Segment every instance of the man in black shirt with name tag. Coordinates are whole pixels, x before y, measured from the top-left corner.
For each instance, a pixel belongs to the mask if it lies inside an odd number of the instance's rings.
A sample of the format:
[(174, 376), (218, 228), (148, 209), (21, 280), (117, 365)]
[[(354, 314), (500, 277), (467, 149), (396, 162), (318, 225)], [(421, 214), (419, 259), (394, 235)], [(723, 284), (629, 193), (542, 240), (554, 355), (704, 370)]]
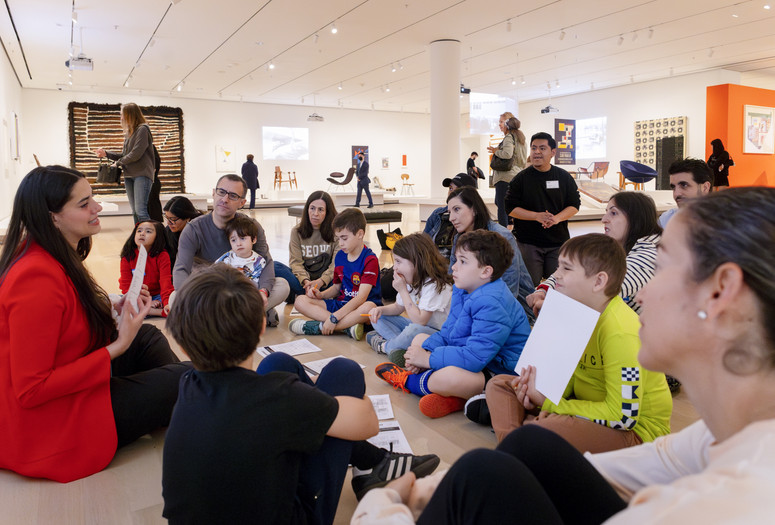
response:
[(505, 207), (511, 217), (515, 218), (513, 231), (523, 258), (535, 285), (539, 284), (542, 279), (548, 277), (557, 269), (560, 246), (570, 238), (567, 223), (568, 219), (578, 213), (580, 206), (580, 199), (576, 183), (568, 172), (550, 163), (556, 151), (556, 142), (550, 134), (543, 132), (531, 136), (530, 166), (516, 175), (510, 183), (505, 202)]

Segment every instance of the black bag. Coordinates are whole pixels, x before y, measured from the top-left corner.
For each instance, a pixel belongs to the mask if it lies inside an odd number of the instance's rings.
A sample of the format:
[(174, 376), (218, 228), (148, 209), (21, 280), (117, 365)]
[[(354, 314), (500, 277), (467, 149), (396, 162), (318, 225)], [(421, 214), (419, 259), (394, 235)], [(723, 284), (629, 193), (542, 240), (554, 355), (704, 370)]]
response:
[[(516, 150), (516, 143), (515, 141), (512, 157), (508, 159), (504, 159), (493, 154), (490, 164), (490, 168), (495, 171), (503, 172), (507, 172), (511, 170), (514, 164), (517, 151)], [(501, 149), (503, 145), (503, 141), (499, 144), (499, 149)], [(504, 137), (504, 142), (506, 139)]]
[(105, 162), (103, 157), (100, 162), (97, 174), (96, 183), (114, 183), (118, 184), (120, 180), (121, 171), (119, 166)]
[(303, 264), (305, 269), (310, 275), (311, 279), (317, 279), (329, 268), (332, 258), (330, 252), (324, 252), (312, 258), (304, 259)]

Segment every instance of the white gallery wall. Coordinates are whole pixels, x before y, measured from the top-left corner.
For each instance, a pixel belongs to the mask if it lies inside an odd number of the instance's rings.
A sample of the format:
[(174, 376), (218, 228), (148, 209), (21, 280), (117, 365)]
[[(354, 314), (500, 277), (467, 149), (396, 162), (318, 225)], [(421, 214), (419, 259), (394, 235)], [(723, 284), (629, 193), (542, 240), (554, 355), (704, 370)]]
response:
[[(272, 189), (274, 166), (279, 164), (284, 171), (295, 170), (300, 190), (308, 193), (316, 189), (326, 189), (329, 185), (325, 178), (332, 172), (346, 172), (350, 165), (351, 145), (367, 145), (370, 151), (371, 176), (377, 175), (384, 185), (401, 187), (400, 173), (407, 172), (412, 177), (417, 193), (428, 193), (430, 119), (428, 115), (393, 112), (351, 110), (338, 108), (313, 108), (326, 118), (324, 122), (308, 122), (307, 117), (314, 109), (309, 107), (275, 105), (165, 97), (27, 89), (23, 91), (24, 125), (23, 156), (27, 170), (34, 166), (32, 154), (36, 153), (42, 164), (60, 163), (69, 166), (69, 148), (67, 106), (70, 101), (101, 103), (135, 102), (142, 106), (163, 105), (179, 107), (183, 110), (186, 190), (193, 193), (210, 193), (216, 178), (216, 146), (227, 146), (234, 149), (236, 159), (234, 165), (237, 172), (248, 153), (252, 153), (259, 168), (259, 179), (262, 194)], [(309, 129), (310, 160), (288, 161), (263, 160), (262, 141), (262, 126), (305, 127)], [(408, 166), (404, 171), (401, 165), (402, 155), (407, 155)], [(382, 157), (388, 157), (389, 169), (382, 169)]]
[[(543, 131), (553, 134), (555, 118), (566, 119), (607, 118), (607, 148), (605, 157), (578, 161), (577, 166), (585, 167), (594, 161), (607, 161), (611, 162), (605, 182), (618, 186), (619, 161), (624, 160), (634, 160), (634, 125), (635, 121), (677, 116), (688, 116), (688, 128), (685, 145), (685, 155), (706, 160), (705, 151), (706, 145), (712, 138), (705, 138), (706, 112), (706, 87), (727, 83), (740, 84), (740, 74), (732, 71), (719, 70), (691, 75), (679, 76), (666, 79), (589, 92), (566, 97), (552, 98), (551, 104), (560, 109), (559, 113), (540, 114), (540, 109), (549, 103), (548, 99), (519, 104), (519, 116), (523, 130), (528, 140), (533, 133)], [(654, 189), (656, 184), (653, 180), (645, 189)]]
[(0, 172), (0, 221), (10, 214), (12, 202), (17, 187), (24, 173), (21, 160), (14, 160), (15, 140), (15, 128), (14, 115), (18, 116), (21, 134), (21, 126), (23, 122), (22, 99), (22, 90), (6, 56), (3, 52), (0, 61), (0, 161), (1, 165)]

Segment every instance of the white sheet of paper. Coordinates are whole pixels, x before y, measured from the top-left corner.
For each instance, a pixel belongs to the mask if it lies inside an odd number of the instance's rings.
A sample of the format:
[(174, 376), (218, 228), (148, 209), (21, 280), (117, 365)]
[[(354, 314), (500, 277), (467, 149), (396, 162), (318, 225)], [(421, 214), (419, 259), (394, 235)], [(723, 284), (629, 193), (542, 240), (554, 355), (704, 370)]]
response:
[(285, 343), (275, 344), (268, 346), (259, 346), (256, 351), (263, 357), (265, 357), (273, 352), (281, 352), (286, 353), (292, 356), (296, 356), (321, 351), (323, 350), (306, 339), (299, 339)]
[[(330, 362), (334, 359), (345, 356), (340, 355), (313, 361), (302, 364), (307, 371), (307, 372), (313, 375), (319, 375), (323, 368)], [(365, 365), (359, 364), (362, 369), (366, 368)]]
[(378, 420), (384, 420), (393, 419), (394, 415), (389, 394), (383, 394), (381, 395), (368, 395), (373, 405), (378, 418)]
[(132, 280), (125, 296), (125, 305), (128, 301), (135, 309), (135, 311), (139, 311), (139, 306), (138, 301), (144, 279), (147, 256), (147, 252), (143, 245), (140, 245), (138, 251), (138, 256), (137, 263), (134, 270)]
[(409, 454), (413, 454), (411, 447), (397, 420), (391, 420), (387, 421), (380, 421), (379, 424), (380, 429), (378, 434), (366, 441), (380, 448), (395, 452)]
[(518, 374), (529, 365), (536, 367), (536, 389), (555, 404), (559, 402), (569, 381), (575, 370), (600, 316), (599, 312), (550, 288), (540, 313), (523, 350), (515, 369)]

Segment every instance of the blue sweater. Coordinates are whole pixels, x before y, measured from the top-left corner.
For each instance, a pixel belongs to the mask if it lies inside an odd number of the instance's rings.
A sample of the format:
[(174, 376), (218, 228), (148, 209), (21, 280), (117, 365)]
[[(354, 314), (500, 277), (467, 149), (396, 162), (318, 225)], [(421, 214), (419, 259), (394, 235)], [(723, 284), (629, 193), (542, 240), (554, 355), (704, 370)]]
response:
[(448, 366), (454, 366), (477, 373), (485, 368), (496, 374), (514, 374), (514, 369), (530, 332), (530, 327), (524, 311), (501, 278), (480, 287), (471, 294), (454, 286), (449, 316), (439, 332), (432, 335), (422, 345), (424, 349), (431, 351), (430, 360), (430, 367), (435, 370)]

